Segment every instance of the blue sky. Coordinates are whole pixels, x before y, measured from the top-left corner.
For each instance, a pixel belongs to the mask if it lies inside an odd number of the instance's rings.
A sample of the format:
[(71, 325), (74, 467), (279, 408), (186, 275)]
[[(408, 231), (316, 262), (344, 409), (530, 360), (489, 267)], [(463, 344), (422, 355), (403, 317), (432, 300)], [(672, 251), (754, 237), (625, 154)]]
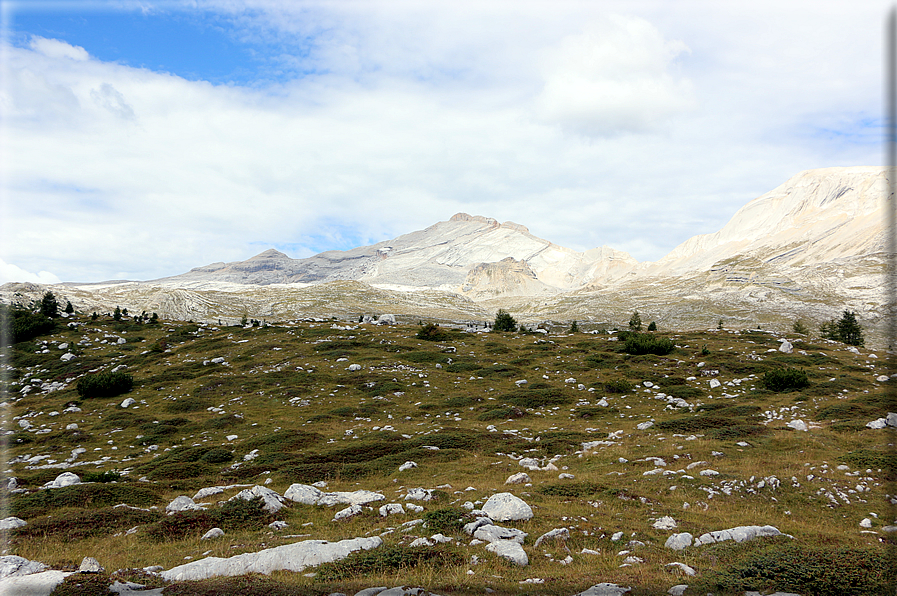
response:
[(6, 156), (0, 242), (0, 281), (154, 279), (216, 261), (242, 260), (273, 246), (294, 257), (377, 242), (432, 225), (460, 211), (526, 224), (533, 234), (579, 251), (605, 245), (629, 252), (639, 260), (656, 260), (693, 235), (717, 231), (742, 205), (808, 168), (880, 164), (882, 38), (887, 2), (845, 3), (840, 1), (729, 3), (644, 1), (630, 2), (365, 2), (250, 0), (145, 1), (138, 2), (2, 2), (4, 22), (0, 100)]

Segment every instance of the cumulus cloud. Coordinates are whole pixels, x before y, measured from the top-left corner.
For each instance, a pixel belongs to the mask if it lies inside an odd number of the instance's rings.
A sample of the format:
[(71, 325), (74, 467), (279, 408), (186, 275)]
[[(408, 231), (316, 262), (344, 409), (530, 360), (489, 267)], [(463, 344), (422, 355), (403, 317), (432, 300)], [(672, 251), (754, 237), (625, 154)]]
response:
[(50, 58), (64, 58), (76, 61), (88, 61), (90, 57), (87, 51), (82, 47), (72, 45), (57, 39), (50, 39), (37, 36), (32, 36), (29, 47), (36, 52)]
[[(869, 66), (852, 67), (849, 57), (880, 56), (878, 45), (855, 33), (880, 24), (859, 8), (834, 13), (798, 11), (773, 19), (697, 2), (683, 15), (643, 2), (635, 15), (621, 2), (616, 18), (603, 13), (605, 3), (515, 4), (285, 3), (255, 0), (251, 5), (224, 2), (239, 34), (276, 47), (265, 59), (284, 64), (284, 78), (245, 86), (219, 85), (99, 60), (62, 41), (38, 39), (25, 47), (5, 47), (7, 77), (0, 101), (4, 107), (6, 208), (3, 258), (28, 270), (51, 269), (68, 281), (96, 281), (113, 278), (148, 279), (176, 274), (206, 263), (245, 259), (271, 246), (295, 247), (291, 256), (372, 243), (428, 226), (459, 211), (523, 223), (536, 235), (580, 251), (603, 245), (630, 251), (640, 260), (655, 260), (692, 235), (718, 230), (739, 207), (805, 168), (877, 162), (880, 145), (811, 137), (812, 114), (828, 114), (825, 123), (857, 122), (878, 98), (878, 79)], [(766, 52), (788, 52), (790, 62), (757, 56), (761, 41)], [(842, 35), (818, 36), (828, 21), (836, 22)]]
[(566, 36), (556, 47), (545, 51), (542, 61), (542, 69), (545, 79), (544, 87), (538, 98), (539, 111), (547, 121), (559, 123), (569, 129), (591, 135), (611, 135), (623, 132), (650, 130), (672, 115), (682, 112), (694, 104), (689, 80), (673, 74), (671, 67), (677, 58), (689, 51), (682, 41), (665, 39), (653, 25), (641, 18), (612, 15), (589, 26), (584, 32)]
[(13, 264), (7, 263), (0, 258), (0, 284), (11, 282), (29, 282), (43, 284), (57, 284), (62, 282), (55, 274), (45, 271), (40, 271), (36, 274), (27, 271)]

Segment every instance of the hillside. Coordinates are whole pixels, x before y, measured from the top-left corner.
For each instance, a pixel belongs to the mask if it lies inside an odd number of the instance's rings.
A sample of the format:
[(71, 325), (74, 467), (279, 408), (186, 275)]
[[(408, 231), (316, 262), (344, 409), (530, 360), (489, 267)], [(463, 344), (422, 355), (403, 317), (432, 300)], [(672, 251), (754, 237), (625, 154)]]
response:
[[(867, 425), (888, 415), (888, 377), (877, 353), (824, 340), (755, 330), (680, 332), (660, 326), (673, 351), (663, 355), (632, 355), (614, 333), (499, 334), (446, 329), (436, 342), (417, 338), (418, 325), (371, 325), (321, 319), (247, 328), (165, 321), (152, 325), (76, 314), (45, 335), (7, 348), (9, 388), (6, 462), (17, 488), (3, 490), (9, 513), (27, 524), (7, 531), (10, 552), (62, 572), (73, 572), (83, 557), (95, 557), (106, 570), (89, 581), (127, 580), (165, 588), (165, 594), (350, 594), (374, 586), (418, 586), (441, 595), (477, 593), (573, 595), (603, 582), (631, 588), (630, 595), (664, 594), (674, 585), (689, 585), (686, 594), (742, 595), (746, 589), (803, 594), (885, 594), (882, 544), (895, 528), (884, 498), (896, 469), (884, 447), (888, 431)], [(214, 577), (194, 582), (172, 579), (191, 565), (316, 540), (338, 541), (369, 538), (366, 551), (323, 565), (260, 576)], [(531, 519), (497, 521), (475, 539), (461, 528), (500, 493), (511, 493), (531, 507)], [(133, 390), (106, 398), (76, 391), (83, 378), (113, 371), (133, 375)], [(314, 485), (333, 496), (369, 490), (378, 499), (353, 507), (298, 502)], [(800, 389), (769, 389), (763, 379), (784, 367), (801, 368), (810, 384)], [(260, 503), (230, 500), (249, 488), (280, 503), (275, 512), (259, 510)], [(738, 527), (766, 528), (756, 537), (737, 544), (726, 530)], [(165, 515), (177, 497), (190, 497), (203, 509)], [(81, 483), (41, 490), (64, 472), (76, 473)], [(505, 559), (505, 548), (527, 557), (525, 566)], [(518, 546), (498, 545), (490, 532), (502, 532)], [(213, 526), (224, 530), (218, 538), (200, 539)]]

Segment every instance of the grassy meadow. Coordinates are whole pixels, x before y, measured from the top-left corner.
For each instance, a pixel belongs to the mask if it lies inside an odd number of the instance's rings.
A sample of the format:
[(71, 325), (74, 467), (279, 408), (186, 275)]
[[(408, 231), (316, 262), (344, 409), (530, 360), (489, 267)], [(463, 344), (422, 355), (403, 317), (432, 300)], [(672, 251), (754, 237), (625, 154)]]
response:
[[(96, 557), (110, 577), (166, 587), (165, 594), (347, 594), (371, 586), (417, 585), (438, 594), (573, 594), (603, 581), (632, 587), (632, 594), (664, 594), (674, 584), (690, 584), (686, 594), (741, 594), (747, 589), (815, 594), (887, 594), (888, 527), (896, 514), (888, 499), (896, 471), (893, 430), (866, 428), (866, 423), (896, 411), (888, 387), (885, 353), (792, 333), (782, 336), (759, 330), (656, 331), (675, 346), (668, 355), (629, 355), (614, 333), (476, 333), (443, 327), (435, 340), (418, 339), (419, 325), (376, 326), (343, 321), (302, 321), (243, 328), (163, 320), (153, 324), (75, 314), (44, 335), (5, 348), (4, 478), (16, 477), (17, 489), (1, 491), (6, 516), (18, 516), (28, 525), (5, 532), (4, 552), (74, 571), (84, 556)], [(381, 535), (382, 547), (304, 572), (168, 583), (141, 570), (156, 565), (166, 569), (207, 556), (226, 557), (307, 539), (335, 540)], [(207, 510), (166, 516), (165, 505), (205, 487), (261, 484), (282, 494), (291, 484), (323, 482), (325, 491), (377, 490), (387, 498), (348, 520), (332, 521), (337, 508), (292, 504), (272, 515), (252, 503), (218, 506), (244, 487), (234, 487), (204, 500)], [(525, 531), (529, 566), (516, 566), (473, 544), (459, 527), (490, 495), (507, 490), (533, 507), (532, 520), (499, 524)], [(744, 525), (773, 525), (786, 536), (694, 546), (678, 552), (663, 546), (673, 532), (700, 534)], [(132, 375), (133, 390), (113, 397), (79, 396), (78, 378), (114, 370)], [(385, 503), (402, 503), (409, 488), (434, 489), (432, 501), (416, 501), (425, 511), (381, 517), (376, 508)], [(770, 391), (762, 381), (771, 370), (801, 369), (810, 384), (797, 390)], [(48, 490), (39, 488), (66, 470), (80, 475), (83, 484)], [(454, 539), (450, 543), (410, 548), (411, 541), (440, 532)], [(561, 526), (569, 529), (569, 539), (533, 545), (539, 536)], [(667, 515), (676, 521), (676, 529), (655, 529), (654, 522)], [(525, 471), (532, 481), (506, 486), (507, 477)], [(217, 525), (225, 536), (205, 541), (199, 537)], [(520, 458), (537, 458), (539, 470), (522, 468)], [(682, 562), (698, 572), (691, 578), (671, 562)], [(794, 345), (790, 355), (777, 350), (785, 337)], [(796, 419), (806, 423), (806, 432), (786, 426)], [(278, 531), (267, 525), (277, 519), (289, 524)], [(418, 467), (398, 471), (409, 460)], [(401, 525), (421, 518), (426, 525)]]

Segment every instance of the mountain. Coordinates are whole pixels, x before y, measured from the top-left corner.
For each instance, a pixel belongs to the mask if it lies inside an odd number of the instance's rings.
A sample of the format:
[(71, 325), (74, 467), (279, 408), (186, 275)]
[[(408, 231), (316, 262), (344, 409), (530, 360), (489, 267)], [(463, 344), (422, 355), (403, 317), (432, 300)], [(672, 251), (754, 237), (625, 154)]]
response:
[[(897, 314), (886, 298), (887, 239), (895, 231), (887, 226), (886, 207), (893, 204), (886, 167), (841, 167), (804, 171), (771, 191), (745, 204), (721, 230), (687, 239), (659, 261), (639, 263), (626, 253), (605, 247), (579, 253), (534, 236), (520, 224), (460, 213), (446, 221), (376, 244), (345, 251), (329, 251), (302, 260), (270, 249), (245, 261), (207, 265), (173, 277), (143, 282), (51, 286), (80, 309), (110, 310), (116, 305), (176, 318), (235, 321), (243, 314), (256, 318), (287, 319), (305, 316), (352, 318), (364, 313), (393, 312), (415, 320), (430, 318), (453, 321), (490, 319), (500, 307), (508, 310), (525, 323), (575, 320), (600, 326), (624, 325), (634, 309), (665, 328), (716, 327), (721, 320), (727, 328), (789, 328), (797, 317), (812, 326), (839, 316), (845, 308), (858, 312), (870, 342), (883, 341), (886, 321)], [(0, 300), (7, 302), (38, 298), (45, 287), (31, 284), (6, 284), (0, 288)]]
[(638, 262), (625, 252), (604, 247), (581, 253), (557, 245), (532, 235), (526, 227), (512, 222), (500, 223), (494, 219), (460, 213), (450, 219), (388, 241), (344, 251), (329, 251), (304, 259), (292, 259), (272, 248), (243, 262), (218, 263), (196, 268), (184, 274), (154, 281), (159, 284), (200, 286), (211, 283), (259, 284), (320, 283), (342, 280), (360, 281), (379, 287), (403, 290), (425, 288), (459, 293), (475, 298), (500, 295), (551, 295), (580, 287), (599, 277), (606, 279), (618, 277), (633, 269)]

